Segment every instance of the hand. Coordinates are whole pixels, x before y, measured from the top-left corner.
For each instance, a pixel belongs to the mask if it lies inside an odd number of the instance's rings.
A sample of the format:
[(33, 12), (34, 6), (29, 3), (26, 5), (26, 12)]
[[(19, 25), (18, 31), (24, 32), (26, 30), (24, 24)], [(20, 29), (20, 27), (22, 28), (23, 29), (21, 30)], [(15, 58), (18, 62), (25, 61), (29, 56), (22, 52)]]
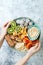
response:
[(39, 51), (40, 47), (40, 42), (36, 43), (37, 44), (33, 47), (31, 47), (27, 54), (14, 65), (24, 65), (31, 56), (38, 51)]
[(9, 28), (10, 22), (8, 22), (5, 24), (4, 25), (2, 28), (2, 30), (4, 34), (5, 35), (7, 31), (8, 26)]
[(28, 52), (29, 53), (32, 55), (37, 52), (39, 51), (41, 44), (40, 46), (40, 42), (36, 43), (36, 44), (33, 48), (32, 46)]
[(7, 22), (6, 25), (5, 23), (3, 27), (1, 27), (0, 35), (0, 39), (4, 37), (6, 34), (8, 26), (9, 28), (10, 22)]

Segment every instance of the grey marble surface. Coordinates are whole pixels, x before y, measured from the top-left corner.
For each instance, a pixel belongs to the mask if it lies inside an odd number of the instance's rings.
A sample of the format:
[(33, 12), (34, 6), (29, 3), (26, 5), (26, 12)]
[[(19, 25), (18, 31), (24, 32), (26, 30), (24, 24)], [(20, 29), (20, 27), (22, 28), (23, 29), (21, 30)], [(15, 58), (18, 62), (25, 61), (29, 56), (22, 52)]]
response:
[[(14, 19), (20, 17), (25, 17), (23, 16), (28, 17), (32, 19), (39, 24), (39, 25), (41, 29), (41, 39), (40, 37), (41, 43), (41, 48), (39, 52), (34, 55), (27, 61), (26, 65), (42, 65), (43, 63), (43, 0), (0, 0), (0, 26), (1, 26), (6, 22)], [(16, 52), (14, 49), (10, 48), (6, 41), (4, 40), (2, 47), (0, 49), (0, 65), (13, 65), (21, 58), (26, 54), (24, 53)]]

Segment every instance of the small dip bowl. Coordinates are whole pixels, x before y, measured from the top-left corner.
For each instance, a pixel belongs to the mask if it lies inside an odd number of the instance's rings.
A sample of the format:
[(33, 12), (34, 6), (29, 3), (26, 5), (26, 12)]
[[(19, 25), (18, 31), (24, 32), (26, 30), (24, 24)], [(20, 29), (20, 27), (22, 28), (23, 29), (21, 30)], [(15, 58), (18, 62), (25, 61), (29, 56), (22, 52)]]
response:
[(35, 24), (28, 27), (28, 35), (29, 39), (33, 41), (40, 38), (41, 31), (39, 26)]

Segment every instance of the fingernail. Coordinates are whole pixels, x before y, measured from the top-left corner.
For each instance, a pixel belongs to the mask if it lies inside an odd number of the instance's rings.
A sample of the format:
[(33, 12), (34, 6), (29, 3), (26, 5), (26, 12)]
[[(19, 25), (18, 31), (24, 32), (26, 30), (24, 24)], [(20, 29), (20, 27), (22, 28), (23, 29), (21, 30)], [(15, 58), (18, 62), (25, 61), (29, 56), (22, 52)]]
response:
[(6, 27), (9, 22), (8, 22), (3, 26)]

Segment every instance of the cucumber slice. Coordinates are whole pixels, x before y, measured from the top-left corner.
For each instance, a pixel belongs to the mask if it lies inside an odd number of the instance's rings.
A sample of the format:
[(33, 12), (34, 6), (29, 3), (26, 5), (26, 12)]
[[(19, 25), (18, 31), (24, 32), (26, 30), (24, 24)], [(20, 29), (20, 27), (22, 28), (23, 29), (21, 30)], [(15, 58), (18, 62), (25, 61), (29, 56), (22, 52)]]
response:
[(19, 33), (21, 31), (21, 27), (18, 25), (16, 28), (17, 33)]
[(11, 27), (15, 29), (16, 27), (16, 22), (14, 21), (11, 22)]
[(11, 28), (8, 28), (7, 32), (9, 33), (7, 34), (12, 34), (14, 31), (14, 29), (10, 27)]

